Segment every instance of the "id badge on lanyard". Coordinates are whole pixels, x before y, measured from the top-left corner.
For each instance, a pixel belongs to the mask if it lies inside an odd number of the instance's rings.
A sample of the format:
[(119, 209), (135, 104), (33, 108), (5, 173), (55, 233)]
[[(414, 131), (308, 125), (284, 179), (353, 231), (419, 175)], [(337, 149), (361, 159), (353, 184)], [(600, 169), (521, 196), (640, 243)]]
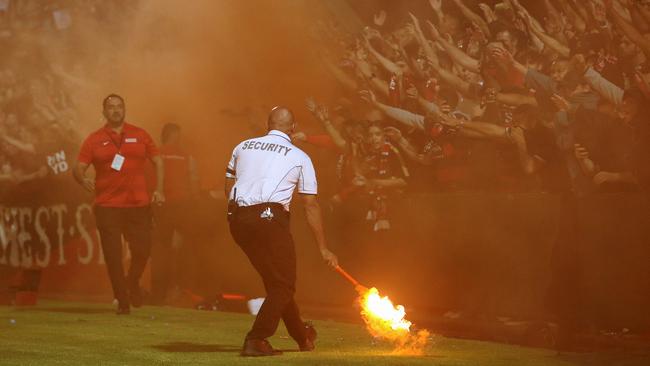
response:
[(116, 153), (111, 164), (111, 168), (116, 171), (121, 171), (122, 168), (125, 160), (125, 157), (123, 156), (118, 152), (119, 153)]
[[(115, 155), (112, 161), (111, 166), (112, 169), (119, 172), (122, 168), (125, 160), (124, 156), (120, 154), (121, 150), (122, 141), (120, 140), (120, 145), (116, 143), (115, 142), (112, 137), (113, 136), (108, 135), (111, 141), (115, 146), (118, 150), (118, 151)], [(120, 139), (121, 139), (124, 137), (120, 135)]]

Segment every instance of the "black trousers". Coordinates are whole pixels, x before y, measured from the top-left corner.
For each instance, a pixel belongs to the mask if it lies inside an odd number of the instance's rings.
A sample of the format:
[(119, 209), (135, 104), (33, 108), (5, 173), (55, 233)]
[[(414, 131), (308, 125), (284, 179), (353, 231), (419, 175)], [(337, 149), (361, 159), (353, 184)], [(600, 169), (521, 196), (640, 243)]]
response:
[[(294, 299), (296, 276), (296, 257), (293, 239), (290, 232), (289, 215), (279, 204), (263, 204), (245, 207), (239, 207), (230, 220), (230, 230), (234, 239), (248, 257), (251, 263), (262, 278), (267, 296), (246, 339), (265, 339), (273, 335), (282, 319), (291, 337), (298, 343), (304, 342), (305, 338), (304, 326), (300, 316), (298, 307)], [(274, 217), (270, 219), (259, 217), (269, 207)]]
[[(181, 263), (179, 253), (175, 253), (172, 244), (174, 233), (177, 232), (182, 235), (183, 239), (189, 239), (189, 222), (191, 210), (190, 204), (186, 202), (167, 202), (159, 207), (154, 208), (154, 215), (156, 223), (155, 236), (155, 242), (151, 256), (151, 274), (152, 296), (154, 302), (163, 302), (171, 285), (180, 285), (181, 279), (181, 272), (180, 274)], [(189, 245), (185, 242), (184, 249), (186, 252)]]
[[(139, 281), (150, 255), (151, 243), (151, 231), (152, 225), (151, 210), (149, 206), (123, 208), (95, 206), (94, 210), (97, 228), (99, 232), (104, 257), (115, 298), (119, 301), (121, 305), (128, 304), (129, 299), (128, 292), (139, 287)], [(131, 262), (129, 268), (128, 275), (125, 275), (122, 260), (122, 235), (128, 243), (131, 256)]]

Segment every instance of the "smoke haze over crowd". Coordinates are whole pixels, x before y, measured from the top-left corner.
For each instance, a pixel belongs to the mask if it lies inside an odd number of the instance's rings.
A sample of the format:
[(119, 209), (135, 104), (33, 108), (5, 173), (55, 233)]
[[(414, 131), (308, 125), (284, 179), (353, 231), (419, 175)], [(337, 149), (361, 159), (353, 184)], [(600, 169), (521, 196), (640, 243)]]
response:
[[(307, 30), (315, 18), (309, 15), (322, 11), (316, 2), (302, 1), (256, 2), (228, 1), (193, 1), (189, 2), (143, 0), (116, 18), (118, 23), (107, 27), (102, 24), (80, 24), (75, 30), (83, 35), (83, 45), (78, 47), (74, 62), (80, 62), (89, 78), (80, 91), (80, 120), (84, 133), (101, 125), (101, 98), (113, 92), (124, 95), (127, 107), (127, 120), (156, 132), (166, 122), (178, 122), (185, 130), (185, 135), (198, 156), (209, 157), (199, 162), (204, 184), (214, 185), (221, 178), (222, 168), (233, 145), (240, 137), (263, 131), (267, 113), (271, 106), (279, 104), (302, 107), (305, 95), (327, 93), (328, 84), (316, 80), (328, 80), (320, 72)], [(306, 115), (301, 107), (296, 110), (300, 122), (304, 121)]]

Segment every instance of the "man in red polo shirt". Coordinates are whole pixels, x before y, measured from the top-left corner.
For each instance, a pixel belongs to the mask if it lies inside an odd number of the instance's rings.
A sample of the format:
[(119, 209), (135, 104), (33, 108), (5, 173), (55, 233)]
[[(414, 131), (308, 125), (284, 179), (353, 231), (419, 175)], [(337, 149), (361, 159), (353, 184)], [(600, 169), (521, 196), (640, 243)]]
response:
[[(130, 304), (138, 308), (142, 303), (139, 281), (150, 255), (152, 222), (150, 206), (151, 201), (157, 204), (164, 202), (163, 185), (163, 164), (153, 140), (145, 130), (124, 122), (125, 106), (123, 98), (112, 93), (103, 100), (103, 114), (107, 122), (103, 127), (89, 135), (83, 142), (73, 174), (77, 182), (90, 192), (95, 192), (94, 211), (105, 260), (114, 295), (118, 302), (117, 314), (130, 314)], [(148, 193), (145, 175), (145, 164), (149, 158), (156, 165), (157, 186), (151, 198)], [(128, 274), (125, 276), (122, 264), (122, 235), (127, 240), (131, 254), (131, 262)], [(86, 172), (91, 164), (95, 169), (95, 178), (86, 177)]]

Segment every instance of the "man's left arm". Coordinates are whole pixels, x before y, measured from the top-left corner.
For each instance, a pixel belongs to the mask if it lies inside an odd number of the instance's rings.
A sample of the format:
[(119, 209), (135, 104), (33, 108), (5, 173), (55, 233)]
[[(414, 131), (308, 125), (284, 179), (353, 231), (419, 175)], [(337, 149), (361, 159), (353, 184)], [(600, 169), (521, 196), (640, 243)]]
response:
[(316, 195), (308, 194), (301, 194), (303, 201), (306, 218), (322, 257), (330, 266), (334, 267), (338, 266), (338, 257), (328, 249), (325, 238), (323, 226), (321, 210), (317, 200)]
[(164, 164), (162, 159), (160, 155), (156, 155), (151, 157), (151, 159), (154, 164), (156, 169), (156, 173), (157, 181), (156, 188), (152, 195), (152, 202), (158, 204), (162, 204), (165, 200), (163, 186), (164, 188)]
[(149, 158), (153, 163), (155, 167), (156, 171), (156, 175), (157, 181), (156, 188), (152, 195), (152, 203), (158, 204), (162, 204), (165, 200), (163, 186), (164, 188), (164, 163), (160, 155), (160, 152), (154, 141), (147, 132), (145, 138), (146, 153)]
[(321, 210), (316, 197), (317, 191), (317, 183), (315, 171), (312, 163), (310, 159), (306, 158), (302, 165), (298, 183), (298, 192), (302, 198), (307, 222), (311, 230), (322, 257), (330, 266), (335, 267), (338, 265), (338, 259), (336, 255), (329, 250), (325, 238), (323, 226)]

